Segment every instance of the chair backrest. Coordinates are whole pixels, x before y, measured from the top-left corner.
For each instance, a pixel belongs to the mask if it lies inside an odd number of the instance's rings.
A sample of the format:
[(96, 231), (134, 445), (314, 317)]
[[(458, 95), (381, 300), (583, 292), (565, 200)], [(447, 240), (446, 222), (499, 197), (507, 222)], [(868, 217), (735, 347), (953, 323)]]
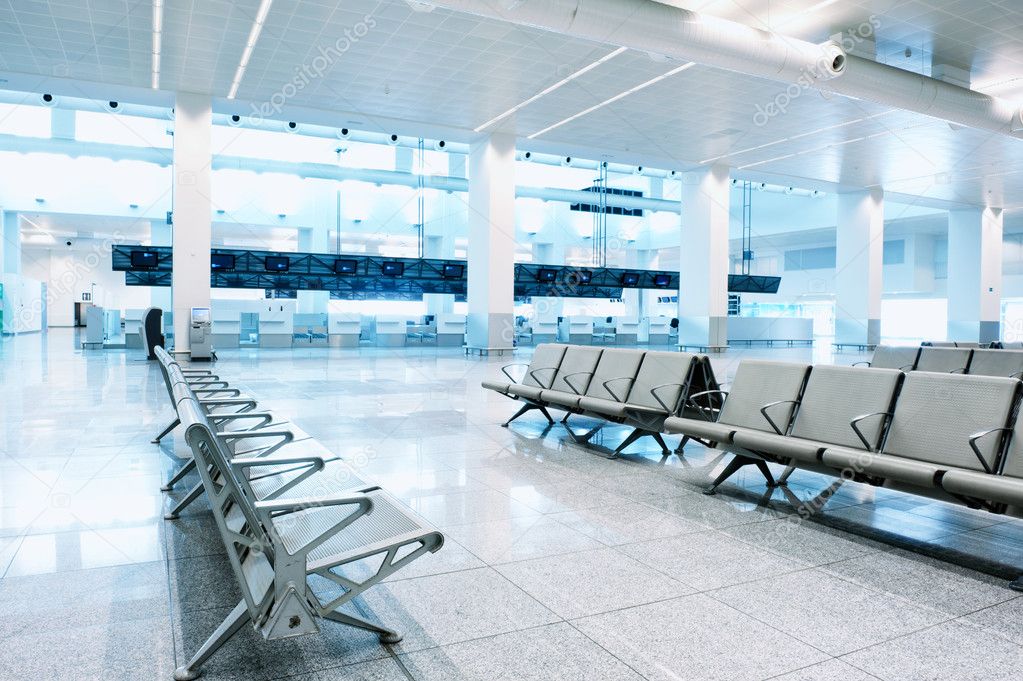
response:
[[(864, 369), (855, 367), (819, 365), (812, 369), (792, 426), (791, 436), (863, 450), (864, 445), (850, 425), (853, 419), (863, 415), (890, 411), (903, 373), (894, 369)], [(873, 450), (879, 446), (887, 417), (879, 416), (859, 421), (858, 427)]]
[[(772, 427), (761, 411), (764, 406), (773, 402), (789, 400), (795, 402), (799, 400), (810, 368), (808, 364), (753, 360), (743, 360), (737, 370), (719, 415), (718, 422), (730, 425), (772, 432)], [(791, 403), (779, 405), (770, 410), (771, 418), (783, 431), (788, 428), (795, 406)]]
[[(929, 372), (912, 372), (905, 377), (883, 448), (883, 453), (936, 464), (981, 471), (986, 470), (969, 445), (969, 438), (980, 431), (1006, 427), (1013, 411), (1020, 382), (1016, 379)], [(978, 441), (978, 446), (988, 466), (994, 469), (999, 457), (1004, 439), (997, 433)]]
[(922, 347), (954, 348), (957, 347), (957, 343), (950, 341), (928, 341), (921, 344)]
[(956, 348), (967, 349), (977, 349), (981, 348), (981, 344), (979, 342), (967, 341), (957, 341), (953, 344)]
[(662, 402), (671, 409), (668, 413), (677, 414), (680, 401), (688, 395), (694, 367), (696, 363), (696, 356), (688, 353), (659, 351), (645, 352), (637, 374), (626, 401), (631, 404), (663, 411)]
[(915, 369), (921, 347), (909, 346), (899, 346), (879, 345), (875, 350), (870, 364), (871, 368), (899, 369), (909, 371)]
[(968, 373), (972, 375), (1011, 377), (1018, 377), (1023, 371), (1023, 351), (1013, 350), (985, 349), (976, 349), (973, 353)]
[(525, 376), (522, 383), (531, 386), (545, 388), (550, 388), (556, 376), (564, 355), (567, 346), (560, 344), (544, 343), (536, 346)]
[(185, 429), (185, 438), (191, 449), (220, 534), (237, 581), (252, 619), (258, 621), (272, 602), (274, 569), (273, 564), (274, 548), (242, 486), (197, 402), (193, 399), (184, 399), (177, 406), (179, 417)]
[(961, 349), (942, 347), (921, 347), (916, 366), (917, 371), (944, 373), (955, 371), (962, 372), (968, 369), (973, 350), (965, 348)]
[[(644, 356), (644, 352), (633, 349), (604, 349), (601, 354), (592, 378), (585, 392), (586, 396), (602, 399), (616, 401), (615, 394), (623, 400), (627, 397), (631, 385), (636, 376)], [(574, 385), (579, 385), (578, 379), (572, 379)], [(604, 382), (609, 382), (605, 387)]]
[[(577, 390), (582, 395), (588, 388), (590, 379), (595, 370), (602, 352), (600, 348), (576, 345), (568, 345), (566, 349), (560, 366), (550, 389), (576, 395)], [(565, 380), (569, 377), (570, 384)]]

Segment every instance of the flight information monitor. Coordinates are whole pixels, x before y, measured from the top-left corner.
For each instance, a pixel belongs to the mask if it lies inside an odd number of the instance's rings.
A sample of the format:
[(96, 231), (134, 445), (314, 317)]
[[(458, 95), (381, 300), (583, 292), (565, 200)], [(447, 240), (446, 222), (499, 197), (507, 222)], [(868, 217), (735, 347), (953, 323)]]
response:
[(267, 272), (287, 272), (290, 267), (290, 262), (287, 257), (277, 256), (267, 256), (265, 259), (265, 268)]

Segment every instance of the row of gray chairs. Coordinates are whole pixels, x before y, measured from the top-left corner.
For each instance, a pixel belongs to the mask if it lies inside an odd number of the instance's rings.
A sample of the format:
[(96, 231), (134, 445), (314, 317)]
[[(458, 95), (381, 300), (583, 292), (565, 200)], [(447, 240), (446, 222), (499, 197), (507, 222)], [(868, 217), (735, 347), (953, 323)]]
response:
[[(628, 425), (634, 430), (609, 456), (614, 458), (639, 438), (649, 435), (657, 442), (665, 456), (672, 454), (661, 436), (666, 418), (684, 413), (692, 403), (703, 402), (705, 408), (714, 409), (719, 405), (718, 387), (708, 357), (686, 353), (647, 351), (635, 349), (602, 349), (598, 347), (560, 344), (539, 344), (529, 364), (512, 364), (501, 368), (507, 380), (484, 380), (481, 386), (523, 403), (522, 408), (503, 425), (507, 426), (518, 417), (531, 410), (539, 410), (553, 424), (549, 409), (563, 410), (567, 431), (577, 442), (586, 443), (604, 426), (599, 426), (581, 435), (575, 433), (567, 424), (569, 417), (576, 414), (600, 419), (607, 423)], [(520, 381), (508, 371), (515, 366), (525, 367)], [(675, 452), (680, 453), (685, 443), (684, 439)]]
[[(203, 404), (193, 385), (205, 385), (190, 380), (162, 348), (157, 354), (179, 420), (215, 520), (243, 599), (186, 664), (176, 670), (175, 680), (196, 679), (204, 663), (247, 623), (268, 640), (318, 633), (324, 619), (377, 633), (384, 644), (402, 640), (398, 632), (353, 613), (349, 603), (366, 590), (428, 552), (436, 552), (443, 544), (443, 535), (377, 486), (366, 481), (350, 466), (309, 439), (295, 440), (290, 431), (266, 425), (222, 431), (216, 424), (221, 415), (209, 413), (212, 405)], [(255, 444), (264, 439), (272, 441), (269, 445)]]
[(855, 363), (877, 368), (898, 369), (904, 371), (923, 371), (1003, 377), (1023, 377), (1023, 351), (1001, 349), (925, 346), (897, 346), (881, 345), (876, 348), (871, 361)]
[[(896, 369), (860, 368), (746, 360), (741, 363), (719, 413), (706, 413), (704, 419), (670, 417), (665, 423), (666, 430), (688, 436), (708, 446), (733, 453), (735, 457), (707, 491), (712, 494), (716, 487), (745, 465), (757, 465), (771, 484), (783, 484), (792, 470), (799, 468), (903, 490), (998, 513), (1023, 511), (1023, 418), (1016, 419), (1022, 383), (1016, 378), (925, 372), (904, 373)], [(768, 461), (788, 467), (776, 483), (767, 466)]]

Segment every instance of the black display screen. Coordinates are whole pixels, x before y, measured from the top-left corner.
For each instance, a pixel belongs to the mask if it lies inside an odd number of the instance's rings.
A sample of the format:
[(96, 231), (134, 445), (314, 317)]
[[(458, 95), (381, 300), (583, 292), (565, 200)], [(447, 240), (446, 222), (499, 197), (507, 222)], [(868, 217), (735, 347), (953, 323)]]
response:
[(398, 277), (403, 275), (405, 266), (404, 262), (384, 262), (381, 267), (382, 274), (386, 276)]
[(215, 271), (231, 270), (235, 269), (236, 261), (235, 255), (229, 254), (211, 254), (211, 269)]
[(137, 269), (153, 269), (159, 266), (159, 254), (154, 251), (131, 251), (130, 255), (132, 268)]
[(280, 256), (267, 256), (265, 259), (265, 269), (269, 272), (287, 272), (290, 267), (290, 262), (289, 258)]
[(357, 272), (358, 261), (353, 259), (339, 259), (334, 261), (334, 272), (337, 274), (356, 274)]

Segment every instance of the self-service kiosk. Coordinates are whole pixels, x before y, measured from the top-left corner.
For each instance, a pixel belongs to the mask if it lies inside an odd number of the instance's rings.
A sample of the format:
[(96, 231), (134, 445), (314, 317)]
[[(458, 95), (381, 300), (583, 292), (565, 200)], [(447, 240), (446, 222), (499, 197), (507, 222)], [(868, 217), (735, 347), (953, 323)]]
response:
[(212, 360), (215, 356), (212, 345), (212, 320), (210, 308), (191, 308), (189, 338), (190, 360)]

